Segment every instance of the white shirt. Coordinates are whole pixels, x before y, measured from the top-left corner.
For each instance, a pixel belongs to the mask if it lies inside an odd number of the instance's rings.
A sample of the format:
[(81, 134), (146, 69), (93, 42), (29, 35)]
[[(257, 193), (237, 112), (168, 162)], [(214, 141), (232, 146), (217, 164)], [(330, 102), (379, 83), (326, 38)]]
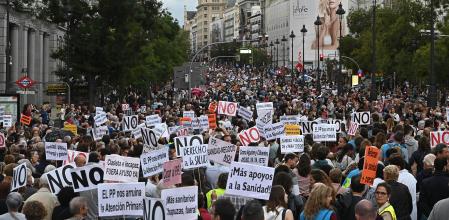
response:
[(412, 199), (413, 209), (411, 215), (412, 220), (417, 220), (417, 207), (416, 203), (417, 203), (416, 189), (416, 185), (417, 181), (413, 175), (408, 172), (408, 170), (404, 169), (399, 172), (399, 176), (398, 181), (399, 182), (407, 186), (411, 195)]

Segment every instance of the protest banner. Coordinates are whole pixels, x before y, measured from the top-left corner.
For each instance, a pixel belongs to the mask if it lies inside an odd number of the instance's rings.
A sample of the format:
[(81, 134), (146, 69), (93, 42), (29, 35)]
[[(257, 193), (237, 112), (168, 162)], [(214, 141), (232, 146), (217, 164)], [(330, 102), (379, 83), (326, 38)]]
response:
[(149, 127), (154, 126), (154, 125), (162, 122), (162, 120), (160, 116), (158, 115), (150, 115), (145, 117), (146, 126)]
[(257, 113), (258, 112), (265, 110), (269, 110), (272, 111), (274, 109), (273, 102), (260, 102), (262, 103), (257, 103), (256, 106)]
[(15, 191), (17, 189), (21, 187), (26, 186), (27, 180), (27, 174), (26, 163), (22, 163), (14, 168), (13, 171), (13, 177), (11, 187), (11, 191)]
[(182, 163), (182, 159), (174, 159), (176, 160), (171, 160), (164, 163), (163, 166), (163, 174), (162, 181), (164, 186), (170, 186), (181, 183)]
[(141, 164), (143, 176), (147, 177), (163, 172), (163, 164), (167, 161), (169, 160), (168, 154), (168, 150), (169, 150), (167, 146), (165, 146), (161, 148), (147, 153), (142, 154), (140, 157)]
[(94, 116), (95, 124), (96, 126), (100, 126), (108, 121), (107, 116), (108, 115), (104, 112), (101, 113)]
[(297, 135), (301, 135), (301, 129), (299, 125), (293, 124), (284, 124), (284, 134), (287, 136)]
[(351, 122), (348, 130), (348, 135), (350, 135), (354, 136), (356, 133), (358, 129), (359, 125), (359, 124), (355, 122)]
[(238, 114), (237, 112), (238, 116), (239, 116), (248, 121), (248, 122), (253, 120), (253, 112), (246, 107), (240, 106), (239, 105)]
[(274, 176), (274, 168), (270, 167), (254, 165), (245, 163), (233, 162), (229, 173), (228, 182), (227, 180), (225, 195), (243, 196), (257, 199), (268, 200), (271, 192), (271, 189)]
[(186, 146), (181, 149), (181, 154), (183, 162), (183, 168), (185, 169), (189, 169), (208, 166), (207, 165), (209, 164), (207, 147), (209, 146), (207, 144), (204, 144), (200, 145)]
[(211, 129), (215, 129), (217, 126), (216, 115), (214, 114), (208, 114), (208, 118), (209, 128)]
[(208, 112), (211, 114), (215, 113), (217, 109), (217, 103), (218, 102), (214, 101), (210, 103), (208, 107)]
[(3, 123), (3, 116), (5, 112), (5, 106), (0, 106), (0, 122)]
[(201, 115), (203, 116), (193, 118), (191, 126), (193, 130), (198, 130), (207, 131), (209, 128), (209, 121), (208, 116), (204, 115)]
[(154, 131), (154, 130), (146, 128), (140, 128), (143, 141), (144, 145), (146, 145), (150, 147), (151, 148), (156, 148), (158, 145), (158, 141), (160, 137), (161, 136), (156, 136), (156, 134)]
[(59, 192), (62, 188), (72, 186), (71, 170), (75, 167), (74, 166), (70, 164), (68, 164), (64, 166), (51, 171), (44, 174), (47, 178), (49, 186), (50, 191), (54, 194), (58, 194)]
[(253, 127), (246, 130), (242, 131), (238, 134), (239, 139), (242, 144), (242, 145), (246, 146), (250, 144), (250, 143), (257, 142), (260, 140), (260, 135), (259, 130), (257, 127)]
[(183, 116), (184, 118), (188, 118), (193, 119), (195, 116), (195, 112), (193, 111), (183, 111)]
[(446, 122), (449, 122), (449, 108), (445, 108), (446, 112)]
[(296, 135), (292, 136), (284, 136), (280, 137), (281, 149), (281, 153), (285, 154), (285, 153), (304, 152), (304, 136), (302, 135)]
[(13, 124), (12, 115), (3, 115), (3, 127), (7, 128), (12, 127)]
[(337, 128), (336, 132), (338, 133), (341, 133), (341, 128), (342, 124), (346, 124), (345, 123), (343, 120), (335, 119), (328, 119), (326, 123), (328, 124), (332, 124), (336, 125), (336, 130)]
[(98, 213), (100, 217), (115, 216), (123, 216), (127, 215), (132, 216), (142, 216), (143, 210), (143, 200), (145, 196), (145, 184), (142, 182), (137, 182), (135, 183), (107, 183), (99, 184), (97, 193), (98, 199)]
[(157, 123), (156, 125), (155, 123), (153, 130), (156, 135), (156, 137), (163, 138), (169, 138), (168, 127), (166, 123)]
[(103, 107), (95, 107), (95, 115), (101, 114), (103, 111), (104, 113), (104, 111)]
[(367, 146), (365, 150), (364, 164), (361, 176), (360, 183), (372, 186), (375, 178), (376, 178), (377, 165), (378, 161), (378, 157), (380, 153), (380, 151), (377, 147), (373, 146)]
[(434, 132), (430, 132), (430, 144), (431, 148), (434, 148), (437, 144), (442, 143), (449, 145), (449, 131), (436, 131)]
[(184, 187), (169, 189), (165, 189), (161, 191), (161, 199), (165, 202), (166, 214), (167, 220), (190, 220), (197, 219), (197, 215), (196, 211), (198, 207), (198, 186), (191, 186), (189, 187)]
[(106, 162), (105, 169), (104, 180), (112, 181), (129, 182), (136, 182), (138, 181), (140, 165), (140, 158), (127, 157), (116, 155), (106, 155), (105, 162)]
[(337, 141), (336, 126), (337, 125), (331, 124), (316, 124), (313, 128), (313, 141), (316, 141), (321, 142), (319, 141), (335, 142)]
[(371, 118), (371, 115), (369, 111), (365, 111), (367, 112), (353, 112), (351, 115), (351, 122), (354, 122), (359, 124), (360, 125), (369, 125), (371, 121), (370, 116)]
[(231, 116), (236, 116), (237, 108), (237, 103), (233, 102), (219, 101), (218, 104), (217, 108), (218, 110), (218, 114), (221, 114)]
[(181, 126), (190, 126), (191, 124), (191, 120), (193, 120), (189, 117), (182, 117), (184, 118), (180, 118), (179, 121)]
[(213, 137), (210, 137), (207, 152), (208, 150), (208, 156), (209, 160), (222, 165), (229, 166), (234, 159), (237, 147), (231, 143), (229, 143)]
[(307, 134), (311, 134), (313, 133), (313, 129), (314, 125), (318, 124), (318, 122), (314, 121), (301, 121), (300, 124), (301, 130), (301, 134), (305, 135)]
[(64, 122), (64, 125), (63, 130), (69, 131), (73, 133), (75, 135), (77, 135), (77, 125), (72, 124)]
[(126, 132), (127, 131), (131, 131), (136, 129), (138, 125), (139, 121), (138, 117), (137, 115), (133, 115), (131, 116), (125, 116), (123, 117), (122, 126), (122, 130)]
[(142, 136), (142, 134), (140, 128), (145, 128), (146, 124), (145, 123), (141, 123), (141, 125), (140, 123), (136, 129), (131, 131), (131, 133), (135, 139), (141, 138)]
[(27, 116), (23, 114), (21, 114), (20, 122), (25, 125), (30, 125), (32, 118), (29, 116)]
[(140, 107), (140, 112), (142, 113), (146, 113), (147, 107), (148, 106), (143, 105), (141, 106)]
[(272, 124), (273, 114), (273, 110), (262, 110), (256, 114), (258, 114), (258, 116), (256, 120), (256, 126), (259, 130), (261, 137), (265, 137), (264, 130), (264, 129), (267, 125)]
[(3, 133), (1, 131), (0, 134), (0, 148), (5, 148), (6, 146), (5, 137)]
[(280, 121), (281, 122), (285, 124), (283, 125), (299, 125), (300, 121), (300, 117), (297, 115), (284, 115), (279, 117)]
[(163, 200), (154, 198), (146, 197), (143, 200), (143, 220), (164, 220), (166, 219), (166, 215), (165, 208)]
[(194, 136), (189, 136), (175, 137), (174, 142), (174, 143), (176, 150), (176, 154), (179, 158), (181, 155), (181, 148), (188, 146), (196, 146), (201, 145), (204, 143), (203, 140), (203, 136), (201, 135), (192, 135)]
[(173, 127), (168, 127), (168, 130), (169, 134), (176, 134), (176, 132), (184, 128), (181, 126), (171, 126)]
[(85, 191), (97, 188), (97, 184), (103, 183), (104, 172), (100, 164), (93, 164), (91, 165), (84, 166), (82, 167), (78, 167), (71, 169), (71, 173), (72, 185), (74, 192), (78, 192)]
[(177, 137), (178, 136), (187, 136), (189, 134), (189, 130), (187, 128), (183, 128), (179, 130), (176, 132)]
[(101, 127), (96, 127), (92, 128), (91, 133), (92, 131), (92, 136), (95, 142), (96, 141), (101, 140), (104, 135), (108, 134), (109, 130), (107, 126), (99, 126)]
[(267, 125), (264, 127), (264, 131), (265, 139), (269, 141), (277, 138), (284, 134), (284, 125), (281, 121), (277, 123)]
[(61, 160), (63, 161), (68, 159), (67, 144), (67, 143), (47, 142), (45, 142), (45, 149), (46, 159), (49, 160), (55, 160), (59, 161)]
[(85, 157), (86, 159), (86, 164), (88, 161), (88, 156), (89, 154), (85, 152), (78, 151), (72, 150), (67, 150), (68, 156), (67, 160), (63, 161), (63, 165), (66, 165), (72, 163), (74, 166), (74, 159), (79, 155), (81, 155)]
[(239, 149), (239, 153), (238, 162), (248, 163), (251, 164), (263, 166), (268, 166), (269, 148), (267, 147), (262, 147), (244, 146), (240, 146)]

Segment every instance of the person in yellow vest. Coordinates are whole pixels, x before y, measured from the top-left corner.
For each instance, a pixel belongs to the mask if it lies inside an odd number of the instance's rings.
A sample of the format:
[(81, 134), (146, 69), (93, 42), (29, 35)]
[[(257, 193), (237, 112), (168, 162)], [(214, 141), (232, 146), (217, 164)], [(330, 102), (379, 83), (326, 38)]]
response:
[(218, 178), (217, 184), (217, 188), (215, 189), (210, 190), (206, 195), (207, 203), (207, 209), (210, 209), (212, 205), (213, 202), (219, 197), (223, 195), (224, 195), (226, 187), (228, 177), (228, 173), (221, 173)]
[(385, 183), (380, 183), (376, 188), (375, 195), (376, 201), (378, 205), (379, 209), (378, 210), (378, 214), (385, 220), (397, 220), (397, 218), (393, 206), (389, 203), (389, 199), (391, 194), (391, 189), (390, 185), (384, 182)]

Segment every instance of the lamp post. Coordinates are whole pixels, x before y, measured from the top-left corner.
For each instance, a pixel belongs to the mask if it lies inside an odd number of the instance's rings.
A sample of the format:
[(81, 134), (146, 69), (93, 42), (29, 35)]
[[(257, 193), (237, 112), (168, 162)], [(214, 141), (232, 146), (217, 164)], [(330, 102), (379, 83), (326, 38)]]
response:
[(320, 53), (319, 49), (320, 45), (319, 40), (320, 35), (319, 33), (320, 29), (320, 25), (322, 25), (322, 23), (319, 16), (317, 16), (317, 18), (315, 22), (314, 23), (317, 27), (317, 62), (318, 60), (317, 69), (317, 91), (320, 91), (321, 88), (319, 87), (321, 86), (320, 81)]
[(373, 101), (377, 99), (376, 84), (374, 75), (376, 71), (376, 33), (375, 29), (376, 23), (376, 4), (377, 6), (376, 0), (373, 1), (372, 18), (372, 61), (371, 80), (371, 85), (370, 100)]
[(294, 71), (293, 67), (294, 59), (293, 61), (294, 45), (294, 38), (296, 37), (293, 30), (292, 29), (290, 36), (289, 36), (291, 39), (291, 66), (292, 75), (293, 77)]
[(340, 27), (340, 33), (338, 50), (339, 52), (339, 74), (337, 78), (337, 91), (338, 95), (342, 95), (342, 81), (341, 81), (343, 74), (342, 76), (342, 72), (341, 53), (341, 48), (342, 30), (342, 22), (343, 16), (345, 13), (345, 11), (342, 6), (342, 5), (341, 1), (336, 12), (339, 16)]
[(305, 36), (307, 32), (307, 30), (305, 26), (304, 24), (301, 30), (302, 36), (303, 37), (302, 40), (302, 57), (303, 73), (303, 78), (304, 80), (305, 68), (305, 53), (304, 55), (305, 51)]
[(278, 61), (279, 56), (278, 51), (279, 48), (278, 47), (280, 43), (278, 37), (275, 42), (276, 46), (276, 68), (279, 66), (278, 62), (279, 60)]
[(274, 45), (272, 40), (269, 45), (270, 47), (270, 51), (271, 49), (270, 54), (271, 58), (270, 59), (270, 65), (272, 68), (273, 58), (274, 58), (273, 53), (273, 49)]
[(286, 66), (285, 61), (285, 44), (287, 41), (286, 37), (284, 36), (286, 35), (284, 35), (281, 41), (282, 41), (283, 49), (283, 67), (285, 67)]
[(435, 39), (434, 10), (434, 0), (430, 0), (431, 19), (430, 23), (431, 25), (430, 36), (431, 34), (430, 61), (430, 84), (428, 96), (428, 106), (431, 107), (435, 107), (437, 104), (437, 97), (436, 82), (436, 78), (434, 69), (434, 65), (435, 45)]

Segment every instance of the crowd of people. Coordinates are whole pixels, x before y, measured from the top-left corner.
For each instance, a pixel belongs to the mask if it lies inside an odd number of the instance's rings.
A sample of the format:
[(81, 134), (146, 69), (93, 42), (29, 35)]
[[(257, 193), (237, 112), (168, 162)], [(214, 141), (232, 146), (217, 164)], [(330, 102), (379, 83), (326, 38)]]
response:
[[(231, 143), (238, 148), (234, 160), (238, 161), (238, 150), (242, 143), (238, 136), (240, 132), (256, 125), (257, 112), (256, 104), (262, 102), (273, 102), (273, 123), (278, 122), (282, 115), (295, 115), (303, 121), (342, 120), (340, 132), (334, 142), (314, 142), (310, 134), (304, 135), (304, 152), (282, 154), (279, 138), (267, 141), (262, 137), (259, 142), (249, 145), (269, 148), (268, 166), (275, 169), (269, 200), (265, 200), (226, 195), (226, 189), (230, 168), (210, 161), (207, 166), (192, 170), (183, 170), (180, 184), (167, 187), (161, 181), (163, 173), (145, 178), (140, 171), (139, 182), (145, 182), (145, 193), (147, 197), (160, 198), (163, 189), (198, 185), (198, 197), (197, 218), (205, 220), (215, 219), (226, 220), (337, 220), (372, 220), (376, 219), (393, 220), (449, 220), (449, 148), (443, 142), (431, 147), (431, 132), (449, 129), (445, 107), (429, 108), (419, 94), (404, 86), (392, 91), (381, 91), (378, 101), (368, 101), (368, 90), (347, 90), (344, 95), (338, 95), (332, 89), (332, 84), (323, 84), (321, 91), (293, 76), (277, 75), (253, 68), (235, 68), (227, 66), (210, 67), (204, 75), (206, 82), (199, 93), (192, 95), (185, 91), (173, 89), (171, 83), (153, 89), (148, 97), (136, 92), (129, 92), (126, 96), (102, 106), (107, 115), (107, 133), (95, 142), (91, 130), (95, 128), (95, 105), (63, 105), (55, 120), (50, 117), (52, 106), (45, 104), (41, 106), (25, 105), (21, 114), (33, 117), (29, 126), (16, 122), (12, 127), (4, 128), (6, 147), (0, 149), (0, 181), (0, 219), (56, 220), (65, 219), (114, 219), (99, 216), (96, 189), (75, 193), (72, 187), (65, 187), (56, 194), (52, 194), (45, 174), (63, 165), (60, 161), (46, 160), (45, 143), (52, 132), (59, 131), (64, 123), (77, 125), (77, 134), (58, 137), (54, 142), (67, 143), (68, 149), (87, 153), (75, 157), (73, 163), (78, 167), (99, 163), (108, 155), (117, 155), (140, 158), (144, 147), (144, 141), (121, 129), (123, 116), (131, 114), (138, 115), (140, 124), (145, 122), (145, 116), (157, 114), (168, 127), (180, 126), (184, 111), (194, 111), (196, 117), (209, 114), (209, 104), (214, 101), (236, 102), (254, 112), (253, 120), (217, 114), (217, 128), (205, 130), (189, 130), (189, 135), (202, 134), (205, 144), (212, 137)], [(376, 176), (372, 185), (362, 183), (361, 179), (365, 158), (365, 148), (372, 145), (380, 150)], [(369, 125), (361, 125), (353, 136), (347, 132), (352, 112), (371, 112), (371, 121)], [(22, 163), (27, 164), (27, 185), (11, 192), (13, 169)], [(171, 133), (168, 138), (160, 138), (158, 144), (168, 146), (170, 160), (177, 159), (174, 139), (177, 133)], [(137, 219), (143, 216), (120, 216), (116, 218)], [(124, 110), (122, 104), (128, 104), (130, 110)]]

